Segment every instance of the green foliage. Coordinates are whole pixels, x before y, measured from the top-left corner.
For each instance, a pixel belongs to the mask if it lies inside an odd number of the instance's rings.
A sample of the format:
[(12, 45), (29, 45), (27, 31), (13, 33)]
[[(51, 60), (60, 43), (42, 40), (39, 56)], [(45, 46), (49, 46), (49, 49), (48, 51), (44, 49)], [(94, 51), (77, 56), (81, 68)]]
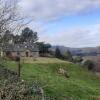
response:
[(14, 38), (14, 40), (13, 40), (15, 44), (20, 43), (21, 43), (21, 36), (19, 35), (15, 35)]
[(0, 42), (5, 44), (6, 43), (7, 43), (12, 40), (12, 42), (17, 43), (30, 42), (34, 43), (35, 42), (38, 40), (37, 32), (35, 32), (29, 28), (27, 26), (23, 31), (22, 29), (22, 33), (19, 35), (17, 35), (11, 34), (9, 30), (8, 29), (2, 37), (1, 36)]
[(43, 42), (38, 42), (35, 44), (37, 44), (39, 48), (39, 52), (40, 54), (49, 53), (49, 48), (52, 46), (50, 44), (46, 44)]
[(55, 51), (55, 57), (58, 58), (62, 58), (62, 55), (60, 50), (58, 46)]
[(73, 61), (73, 58), (71, 52), (69, 50), (67, 51), (66, 52), (63, 56), (65, 60), (72, 61)]
[(82, 57), (78, 56), (74, 58), (73, 57), (73, 62), (76, 63), (81, 63), (83, 61)]
[(23, 42), (36, 42), (38, 39), (37, 32), (33, 32), (30, 28), (26, 27), (23, 31), (22, 29), (21, 40)]
[(86, 60), (83, 65), (87, 67), (89, 71), (90, 70), (93, 70), (94, 66), (94, 65), (93, 61), (89, 60)]
[(71, 52), (69, 50), (65, 52), (67, 53), (63, 54), (62, 54), (58, 46), (55, 51), (55, 57), (61, 59), (69, 61), (73, 61), (73, 58)]

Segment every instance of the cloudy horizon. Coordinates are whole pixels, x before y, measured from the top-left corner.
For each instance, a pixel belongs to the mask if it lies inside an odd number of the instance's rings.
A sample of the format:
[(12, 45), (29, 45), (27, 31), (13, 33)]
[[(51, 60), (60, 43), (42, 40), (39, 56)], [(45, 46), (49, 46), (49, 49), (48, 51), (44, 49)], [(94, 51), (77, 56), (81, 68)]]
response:
[(69, 47), (91, 47), (100, 46), (100, 0), (61, 0), (21, 0), (19, 3), (22, 12), (27, 15), (32, 17), (33, 19), (33, 23), (32, 21), (29, 25), (33, 30), (38, 32), (40, 41), (44, 41), (53, 45), (61, 45)]

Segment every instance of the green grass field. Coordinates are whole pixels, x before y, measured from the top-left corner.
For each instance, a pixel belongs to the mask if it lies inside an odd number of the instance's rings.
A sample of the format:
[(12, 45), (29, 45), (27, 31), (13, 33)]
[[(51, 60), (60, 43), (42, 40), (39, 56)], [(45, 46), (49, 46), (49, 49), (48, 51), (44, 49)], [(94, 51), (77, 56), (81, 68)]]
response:
[[(95, 75), (94, 73), (90, 72), (78, 65), (73, 64), (68, 62), (57, 60), (59, 59), (51, 58), (41, 58), (41, 60), (33, 63), (22, 63), (21, 66), (22, 66), (21, 71), (21, 78), (25, 80), (26, 80), (31, 83), (34, 82), (38, 84), (43, 87), (44, 90), (46, 95), (53, 98), (56, 98), (51, 100), (100, 100), (100, 77)], [(5, 64), (7, 65), (9, 69), (16, 71), (17, 71), (16, 63), (12, 61), (8, 62)], [(58, 69), (61, 68), (62, 68), (67, 71), (70, 77), (71, 78), (66, 78), (65, 76), (61, 75), (58, 74)], [(47, 63), (44, 63), (45, 62)]]

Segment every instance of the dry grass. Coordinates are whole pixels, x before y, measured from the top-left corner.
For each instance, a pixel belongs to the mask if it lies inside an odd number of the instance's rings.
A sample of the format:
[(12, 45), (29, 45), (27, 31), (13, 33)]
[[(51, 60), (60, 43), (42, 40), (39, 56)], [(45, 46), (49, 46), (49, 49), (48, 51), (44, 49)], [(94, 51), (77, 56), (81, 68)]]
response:
[(68, 61), (65, 61), (55, 58), (42, 57), (37, 57), (39, 58), (22, 58), (21, 61), (25, 63), (63, 63)]

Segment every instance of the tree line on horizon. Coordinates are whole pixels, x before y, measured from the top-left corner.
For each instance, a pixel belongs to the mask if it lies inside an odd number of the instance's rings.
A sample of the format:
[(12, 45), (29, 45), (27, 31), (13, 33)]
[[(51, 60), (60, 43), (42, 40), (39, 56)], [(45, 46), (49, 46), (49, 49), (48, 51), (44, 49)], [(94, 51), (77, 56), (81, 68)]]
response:
[[(56, 57), (57, 58), (70, 61), (71, 61), (72, 63), (73, 59), (71, 52), (68, 50), (64, 53), (66, 54), (62, 54), (60, 49), (58, 48), (60, 47), (56, 47), (55, 51), (54, 52), (51, 50), (49, 49), (53, 46), (49, 43), (39, 42), (37, 41), (39, 40), (38, 33), (33, 31), (33, 30), (28, 27), (26, 27), (22, 30), (21, 34), (13, 34), (8, 30), (6, 31), (4, 35), (2, 35), (2, 37), (0, 39), (0, 43), (2, 43), (4, 45), (10, 43), (8, 42), (12, 42), (14, 44), (29, 43), (34, 43), (38, 45), (40, 55), (42, 56), (46, 56), (49, 54)], [(76, 62), (81, 62), (79, 61), (83, 59), (80, 58), (75, 59), (78, 61)], [(47, 55), (45, 55), (46, 53)]]
[(39, 39), (38, 34), (38, 33), (33, 31), (33, 30), (28, 27), (27, 27), (23, 29), (21, 33), (22, 34), (13, 34), (8, 30), (3, 34), (5, 35), (2, 35), (0, 39), (0, 43), (3, 45), (12, 43), (13, 44), (19, 44), (23, 43), (21, 44), (26, 43), (30, 43), (37, 44), (39, 49), (39, 53), (41, 54), (42, 53), (49, 53), (49, 48), (51, 48), (51, 44), (42, 42), (38, 42)]
[[(28, 27), (27, 27), (23, 29), (21, 33), (22, 34), (17, 35), (19, 34), (15, 35), (17, 34), (10, 34), (12, 33), (8, 30), (6, 31), (4, 35), (2, 35), (2, 37), (0, 39), (0, 43), (2, 43), (4, 45), (10, 43), (8, 42), (12, 42), (14, 44), (29, 43), (33, 43), (37, 44), (38, 48), (39, 48), (39, 52), (40, 56), (47, 56), (51, 57), (54, 56), (52, 57), (56, 57), (56, 58), (68, 61), (75, 63), (81, 63), (83, 61), (82, 57), (79, 56), (74, 58), (73, 57), (70, 51), (68, 49), (63, 55), (59, 47), (57, 46), (55, 50), (56, 51), (53, 51), (50, 49), (52, 46), (50, 43), (38, 42), (38, 33), (33, 31), (33, 30)], [(87, 64), (88, 68), (88, 69), (92, 69), (93, 68), (93, 64), (92, 61), (86, 61), (85, 63), (85, 67)], [(49, 55), (53, 55), (51, 56)]]

